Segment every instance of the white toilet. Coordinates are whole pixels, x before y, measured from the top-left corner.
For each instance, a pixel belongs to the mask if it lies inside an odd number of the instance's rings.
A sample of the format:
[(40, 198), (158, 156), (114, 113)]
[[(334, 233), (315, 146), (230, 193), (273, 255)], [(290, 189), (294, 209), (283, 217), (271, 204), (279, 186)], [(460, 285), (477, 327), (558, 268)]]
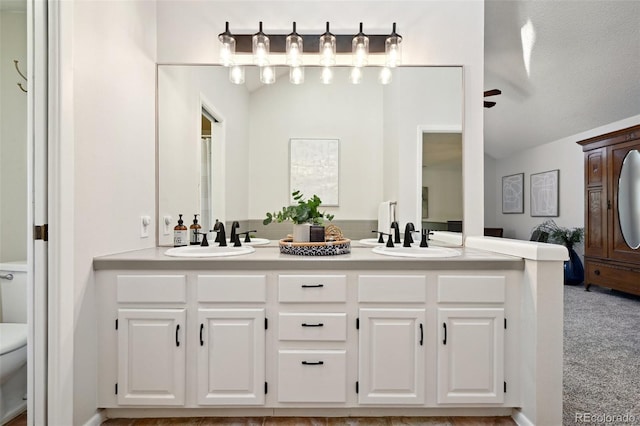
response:
[(27, 378), (27, 291), (26, 264), (22, 262), (12, 262), (8, 263), (0, 263), (0, 317), (2, 321), (0, 325), (0, 425), (5, 424), (26, 409)]

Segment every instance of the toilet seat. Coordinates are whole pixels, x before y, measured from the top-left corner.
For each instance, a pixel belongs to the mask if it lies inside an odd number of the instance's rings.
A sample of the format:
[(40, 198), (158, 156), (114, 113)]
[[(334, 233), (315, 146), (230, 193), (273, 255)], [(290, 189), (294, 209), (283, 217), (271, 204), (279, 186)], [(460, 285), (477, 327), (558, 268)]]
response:
[(3, 336), (0, 340), (0, 355), (3, 355), (27, 345), (27, 324), (17, 323), (0, 323), (0, 336)]

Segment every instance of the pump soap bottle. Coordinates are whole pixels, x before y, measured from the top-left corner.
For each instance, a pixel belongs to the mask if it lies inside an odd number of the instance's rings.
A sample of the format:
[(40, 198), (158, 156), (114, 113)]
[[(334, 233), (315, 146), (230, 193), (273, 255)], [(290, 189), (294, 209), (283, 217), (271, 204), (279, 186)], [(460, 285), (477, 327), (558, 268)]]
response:
[(179, 214), (179, 218), (178, 223), (174, 228), (174, 247), (178, 247), (187, 246), (188, 236), (188, 231), (187, 227), (182, 223), (184, 223), (182, 219), (182, 214)]
[(199, 245), (200, 243), (200, 231), (201, 227), (202, 226), (198, 224), (197, 216), (200, 214), (195, 214), (194, 217), (193, 223), (190, 227), (189, 234), (190, 232), (190, 245)]

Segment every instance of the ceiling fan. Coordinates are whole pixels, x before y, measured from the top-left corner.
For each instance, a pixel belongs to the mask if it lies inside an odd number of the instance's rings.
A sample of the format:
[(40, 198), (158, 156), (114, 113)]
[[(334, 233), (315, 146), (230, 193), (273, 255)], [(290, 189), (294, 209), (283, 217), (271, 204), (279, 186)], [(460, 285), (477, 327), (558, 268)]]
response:
[[(502, 94), (501, 90), (497, 89), (493, 89), (484, 92), (484, 97), (494, 96)], [(484, 101), (484, 107), (486, 108), (490, 108), (496, 105), (496, 102), (490, 101)]]

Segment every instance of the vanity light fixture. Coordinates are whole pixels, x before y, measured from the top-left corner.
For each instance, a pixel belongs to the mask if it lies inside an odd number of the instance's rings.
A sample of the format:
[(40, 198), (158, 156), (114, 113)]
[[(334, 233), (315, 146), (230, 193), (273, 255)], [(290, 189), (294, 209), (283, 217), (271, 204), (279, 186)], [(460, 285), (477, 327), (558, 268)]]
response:
[(352, 42), (353, 66), (358, 67), (362, 67), (368, 64), (369, 47), (369, 39), (363, 32), (363, 23), (360, 23), (359, 32), (353, 39)]
[(260, 81), (264, 84), (271, 84), (275, 83), (276, 79), (276, 76), (274, 68), (268, 65), (260, 67)]
[(229, 74), (229, 78), (231, 82), (231, 83), (240, 85), (245, 83), (245, 69), (243, 66), (239, 65), (233, 65), (230, 67)]
[[(231, 34), (228, 22), (225, 22), (225, 31), (218, 36), (222, 45), (220, 49), (220, 61), (222, 65), (231, 67), (229, 79), (239, 85), (244, 79), (244, 70), (237, 66), (252, 62), (260, 67), (260, 78), (263, 83), (270, 84), (275, 82), (275, 69), (267, 66), (284, 64), (286, 57), (286, 64), (290, 66), (289, 75), (292, 84), (301, 84), (304, 80), (303, 57), (309, 55), (317, 56), (317, 62), (322, 67), (321, 76), (322, 83), (329, 84), (333, 79), (332, 66), (336, 65), (337, 55), (352, 54), (352, 66), (359, 68), (370, 66), (384, 66), (378, 78), (383, 85), (391, 82), (391, 68), (398, 66), (401, 62), (401, 47), (403, 38), (396, 33), (396, 23), (393, 23), (391, 34), (363, 34), (363, 23), (359, 23), (359, 31), (356, 35), (332, 34), (330, 30), (330, 23), (326, 21), (326, 31), (319, 35), (299, 34), (296, 29), (296, 22), (293, 22), (293, 31), (287, 35), (279, 34), (266, 35), (263, 31), (263, 25), (260, 21), (258, 33), (252, 34)], [(350, 80), (355, 84), (361, 83), (363, 75), (363, 70), (351, 70)], [(304, 53), (303, 44), (319, 46), (316, 52)], [(249, 53), (253, 55), (252, 60), (241, 56)], [(270, 53), (286, 54), (282, 56), (276, 55), (271, 58)]]
[(296, 32), (296, 24), (297, 23), (293, 22), (293, 31), (287, 36), (286, 41), (286, 51), (287, 63), (293, 67), (300, 67), (302, 64), (303, 42), (303, 38)]
[(320, 65), (327, 67), (330, 66), (335, 65), (336, 59), (336, 37), (330, 32), (329, 27), (329, 22), (326, 22), (326, 31), (319, 39), (319, 45)]
[(396, 67), (401, 63), (402, 53), (401, 47), (402, 43), (402, 37), (396, 33), (396, 23), (393, 23), (392, 29), (392, 33), (386, 38), (385, 43), (386, 67)]
[(220, 49), (220, 61), (223, 66), (228, 67), (232, 65), (233, 63), (236, 47), (236, 41), (232, 34), (230, 33), (229, 28), (229, 22), (225, 22), (225, 30), (223, 33), (219, 34), (218, 38), (222, 45)]
[(252, 46), (253, 60), (254, 64), (263, 67), (269, 64), (270, 42), (269, 38), (262, 30), (262, 22), (259, 22), (259, 31), (252, 36)]

